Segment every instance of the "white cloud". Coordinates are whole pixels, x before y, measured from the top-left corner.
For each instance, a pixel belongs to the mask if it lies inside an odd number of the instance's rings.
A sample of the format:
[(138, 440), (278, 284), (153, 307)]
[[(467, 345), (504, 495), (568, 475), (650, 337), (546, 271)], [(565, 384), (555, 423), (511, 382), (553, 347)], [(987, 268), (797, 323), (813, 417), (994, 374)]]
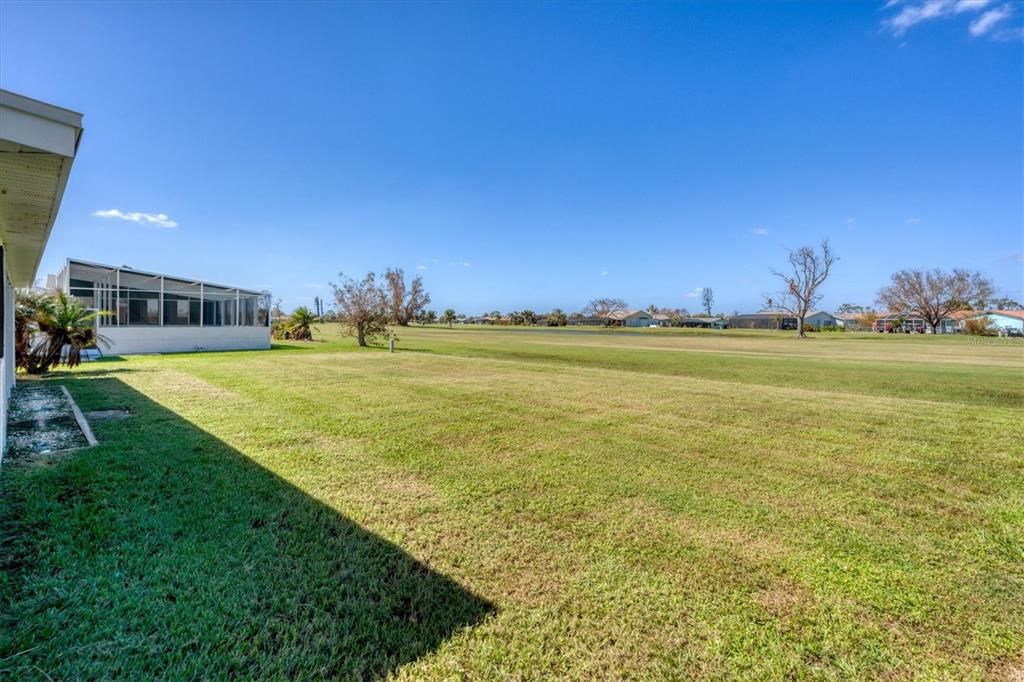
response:
[(1008, 4), (985, 12), (969, 24), (969, 31), (972, 36), (979, 37), (984, 35), (999, 23), (1008, 18), (1012, 13), (1012, 7)]
[(610, 271), (606, 270), (602, 270), (599, 274), (603, 277), (608, 275)]
[[(946, 16), (950, 16), (968, 12), (978, 11), (988, 5), (992, 0), (925, 0), (921, 2), (905, 5), (896, 15), (883, 21), (883, 27), (889, 29), (895, 36), (901, 36), (909, 29), (918, 24)], [(897, 3), (887, 2), (882, 9), (887, 9), (892, 7)]]
[(97, 217), (108, 218), (116, 218), (127, 221), (136, 223), (153, 225), (164, 228), (174, 228), (178, 226), (178, 223), (171, 219), (166, 214), (162, 213), (123, 212), (117, 209), (110, 209), (106, 210), (97, 210), (92, 215)]
[(460, 264), (465, 268), (469, 268), (471, 267), (471, 263), (468, 261), (464, 261)]
[(702, 295), (703, 287), (698, 287), (685, 294), (685, 298), (698, 298)]
[(768, 229), (761, 227), (750, 229), (750, 233), (756, 236), (765, 236), (769, 233)]
[(416, 270), (420, 271), (424, 271), (428, 270), (428, 266), (424, 265), (416, 265)]
[(912, 224), (919, 224), (921, 223), (921, 219), (917, 217), (913, 217), (905, 220), (905, 223), (909, 225)]
[(846, 224), (849, 225), (853, 225), (856, 223), (856, 219), (851, 217), (846, 220)]

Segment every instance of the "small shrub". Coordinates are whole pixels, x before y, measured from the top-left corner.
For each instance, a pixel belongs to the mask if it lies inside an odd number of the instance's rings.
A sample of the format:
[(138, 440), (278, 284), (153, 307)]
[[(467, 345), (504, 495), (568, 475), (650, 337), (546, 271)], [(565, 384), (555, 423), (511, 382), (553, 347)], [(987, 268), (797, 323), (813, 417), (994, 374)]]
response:
[(990, 318), (984, 316), (973, 319), (969, 319), (964, 322), (964, 332), (969, 335), (976, 336), (996, 336), (998, 332), (994, 324)]

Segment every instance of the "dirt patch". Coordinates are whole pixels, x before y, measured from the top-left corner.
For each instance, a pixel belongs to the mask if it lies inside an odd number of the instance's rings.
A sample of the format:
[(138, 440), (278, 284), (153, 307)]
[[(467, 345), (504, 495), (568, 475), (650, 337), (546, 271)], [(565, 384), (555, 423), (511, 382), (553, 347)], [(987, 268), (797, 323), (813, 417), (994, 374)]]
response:
[(811, 593), (804, 587), (790, 581), (779, 581), (757, 595), (757, 600), (766, 611), (774, 617), (780, 620), (786, 620), (806, 610), (814, 601)]

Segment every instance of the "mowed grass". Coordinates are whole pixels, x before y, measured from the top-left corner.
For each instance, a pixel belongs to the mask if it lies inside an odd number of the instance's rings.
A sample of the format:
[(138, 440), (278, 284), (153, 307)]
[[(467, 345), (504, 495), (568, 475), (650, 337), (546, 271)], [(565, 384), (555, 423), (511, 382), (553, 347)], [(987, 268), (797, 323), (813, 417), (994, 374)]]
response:
[(419, 328), (400, 331), (399, 353), (358, 349), (332, 325), (322, 325), (315, 344), (281, 344), (270, 352), (143, 357), (99, 363), (48, 380), (65, 383), (84, 409), (128, 407), (130, 419), (93, 424), (102, 445), (40, 465), (7, 461), (0, 472), (0, 670), (18, 678), (202, 677), (591, 678), (1012, 678), (1024, 673), (1024, 345), (955, 338), (818, 335), (803, 341), (775, 333), (602, 333)]

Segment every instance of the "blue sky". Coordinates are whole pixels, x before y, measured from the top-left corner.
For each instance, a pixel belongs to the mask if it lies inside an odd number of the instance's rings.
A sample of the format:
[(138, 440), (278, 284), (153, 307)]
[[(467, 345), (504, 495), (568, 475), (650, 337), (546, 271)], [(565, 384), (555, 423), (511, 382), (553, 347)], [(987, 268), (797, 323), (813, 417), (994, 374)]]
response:
[(763, 293), (776, 288), (768, 271), (785, 263), (786, 250), (829, 238), (842, 260), (825, 290), (827, 309), (848, 301), (868, 305), (893, 271), (907, 266), (981, 269), (1007, 296), (1024, 299), (1024, 177), (1023, 4), (977, 0), (879, 3), (669, 3), (87, 4), (15, 3), (0, 3), (0, 87), (84, 112), (86, 133), (40, 273), (52, 272), (69, 256), (272, 290), (287, 308), (310, 303), (340, 271), (355, 275), (396, 265), (423, 276), (435, 308), (477, 313), (492, 309), (579, 310), (594, 296), (621, 296), (631, 304), (697, 308), (696, 289), (712, 286), (720, 311), (757, 309)]

